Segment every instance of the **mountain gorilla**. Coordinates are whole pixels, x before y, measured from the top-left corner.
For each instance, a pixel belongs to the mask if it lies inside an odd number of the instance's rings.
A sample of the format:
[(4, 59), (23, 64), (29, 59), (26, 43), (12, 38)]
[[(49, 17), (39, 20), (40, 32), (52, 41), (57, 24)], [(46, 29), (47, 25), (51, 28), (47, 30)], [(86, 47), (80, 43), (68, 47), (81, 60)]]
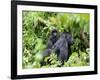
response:
[(62, 32), (59, 39), (57, 41), (52, 48), (55, 52), (56, 53), (59, 60), (59, 62), (60, 60), (63, 66), (65, 60), (66, 62), (69, 58), (71, 54), (71, 50), (70, 47), (73, 42), (73, 39), (71, 35), (67, 32)]
[[(58, 38), (57, 34), (58, 35), (57, 32), (55, 30), (51, 32), (50, 38), (48, 42), (47, 49), (45, 50), (42, 55), (43, 55), (43, 58), (45, 58), (46, 56), (49, 56), (53, 51), (55, 54), (57, 54), (57, 57), (59, 61), (61, 61), (62, 65), (64, 64), (64, 61), (67, 61), (69, 58), (71, 54), (71, 50), (70, 50), (70, 47), (73, 42), (73, 37), (68, 32), (63, 32), (60, 34), (60, 37)], [(53, 32), (56, 32), (56, 33), (53, 34)], [(55, 34), (56, 34), (56, 35)], [(55, 37), (54, 37), (55, 36)]]
[[(55, 44), (59, 37), (59, 34), (57, 30), (55, 29), (53, 29), (50, 34), (47, 44), (47, 48), (43, 51), (42, 56), (44, 61), (44, 58), (50, 55), (52, 51), (52, 46)], [(41, 62), (42, 66), (44, 63), (42, 60)]]
[(47, 43), (47, 49), (51, 49), (52, 47), (58, 39), (59, 35), (57, 30), (55, 29), (53, 29), (50, 34), (50, 36)]

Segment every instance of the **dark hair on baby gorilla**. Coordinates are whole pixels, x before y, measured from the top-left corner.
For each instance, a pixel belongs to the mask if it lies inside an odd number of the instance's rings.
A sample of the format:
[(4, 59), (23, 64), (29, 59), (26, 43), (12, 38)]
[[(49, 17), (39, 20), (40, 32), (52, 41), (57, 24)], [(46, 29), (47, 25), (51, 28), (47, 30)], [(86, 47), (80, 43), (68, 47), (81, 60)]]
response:
[(59, 33), (58, 33), (57, 29), (53, 29), (50, 34), (47, 44), (47, 48), (50, 49), (51, 49), (54, 44), (55, 44), (59, 37)]

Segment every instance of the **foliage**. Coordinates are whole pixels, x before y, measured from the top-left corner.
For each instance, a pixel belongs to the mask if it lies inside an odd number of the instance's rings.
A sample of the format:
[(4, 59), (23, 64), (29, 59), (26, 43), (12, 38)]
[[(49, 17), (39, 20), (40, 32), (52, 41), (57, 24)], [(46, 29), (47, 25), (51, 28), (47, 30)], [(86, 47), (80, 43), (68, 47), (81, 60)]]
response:
[(57, 56), (56, 54), (52, 54), (44, 59), (44, 60), (46, 63), (47, 64), (43, 66), (42, 67), (40, 63), (43, 58), (42, 57), (42, 52), (46, 47), (47, 42), (50, 32), (53, 28), (57, 28), (59, 32), (67, 31), (68, 32), (72, 35), (74, 39), (74, 43), (71, 47), (71, 52), (72, 54), (67, 62), (66, 63), (65, 61), (63, 66), (69, 67), (67, 66), (88, 66), (89, 64), (89, 23), (90, 15), (86, 13), (66, 13), (48, 12), (37, 12), (27, 11), (23, 11), (22, 14), (22, 23), (23, 29), (22, 33), (23, 41), (23, 68), (33, 68), (50, 67), (56, 67), (60, 65), (61, 63), (62, 62), (58, 61)]

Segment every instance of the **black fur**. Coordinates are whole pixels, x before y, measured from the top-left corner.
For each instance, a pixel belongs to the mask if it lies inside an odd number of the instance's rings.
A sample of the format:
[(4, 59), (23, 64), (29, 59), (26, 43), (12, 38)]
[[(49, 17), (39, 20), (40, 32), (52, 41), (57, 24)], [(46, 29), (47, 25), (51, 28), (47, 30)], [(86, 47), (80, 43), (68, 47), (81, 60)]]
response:
[(72, 37), (69, 33), (65, 32), (61, 33), (60, 37), (55, 44), (54, 43), (53, 49), (57, 54), (58, 58), (62, 63), (63, 65), (65, 60), (66, 62), (69, 58), (71, 54), (71, 52), (70, 47), (73, 42), (73, 38)]
[(47, 49), (51, 49), (52, 47), (58, 39), (58, 31), (55, 29), (53, 29), (50, 34), (49, 41), (48, 39), (47, 45)]
[[(42, 56), (44, 61), (44, 58), (48, 56), (52, 53), (52, 49), (51, 49), (54, 44), (55, 44), (58, 39), (58, 35), (59, 35), (57, 30), (55, 29), (53, 29), (50, 34), (50, 36), (47, 43), (47, 48), (43, 51)], [(44, 65), (46, 63), (43, 61), (41, 61), (41, 65)]]

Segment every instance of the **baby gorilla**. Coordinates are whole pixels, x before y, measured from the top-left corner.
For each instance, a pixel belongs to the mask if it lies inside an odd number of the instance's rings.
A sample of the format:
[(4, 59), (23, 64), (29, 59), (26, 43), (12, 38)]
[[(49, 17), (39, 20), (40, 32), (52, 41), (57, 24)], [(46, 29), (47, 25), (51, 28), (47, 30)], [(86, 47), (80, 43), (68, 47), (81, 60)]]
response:
[(58, 31), (55, 29), (53, 29), (50, 34), (49, 41), (48, 39), (47, 45), (47, 49), (51, 49), (52, 47), (58, 39)]
[[(42, 56), (44, 61), (44, 59), (44, 58), (50, 55), (52, 51), (52, 46), (55, 44), (59, 37), (59, 34), (57, 30), (55, 29), (53, 29), (50, 34), (50, 36), (47, 43), (47, 48), (43, 51)], [(43, 60), (42, 62), (41, 60), (41, 64), (44, 65), (45, 64)]]
[(65, 32), (62, 32), (59, 39), (57, 41), (52, 48), (55, 52), (56, 53), (59, 60), (59, 62), (60, 60), (63, 66), (65, 60), (66, 62), (69, 58), (71, 54), (71, 50), (70, 47), (73, 42), (73, 38), (72, 37), (69, 33)]

